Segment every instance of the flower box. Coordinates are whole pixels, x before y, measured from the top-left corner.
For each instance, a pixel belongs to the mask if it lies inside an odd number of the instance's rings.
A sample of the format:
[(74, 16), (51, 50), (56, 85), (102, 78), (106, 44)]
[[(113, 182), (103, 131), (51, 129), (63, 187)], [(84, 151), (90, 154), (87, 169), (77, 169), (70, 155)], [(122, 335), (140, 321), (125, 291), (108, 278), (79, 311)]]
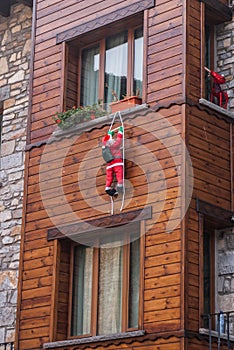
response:
[(95, 119), (100, 117), (106, 115), (106, 111), (102, 108), (100, 104), (94, 104), (91, 106), (79, 107), (75, 107), (75, 106), (71, 109), (58, 113), (57, 111), (56, 116), (53, 116), (53, 119), (58, 126), (60, 128), (64, 130), (71, 128), (75, 126), (80, 123)]
[(136, 96), (129, 96), (131, 97), (127, 97), (121, 100), (116, 101), (111, 103), (110, 105), (111, 111), (111, 113), (115, 113), (116, 112), (125, 110), (137, 106), (135, 105), (140, 105), (142, 104), (142, 100), (140, 97)]

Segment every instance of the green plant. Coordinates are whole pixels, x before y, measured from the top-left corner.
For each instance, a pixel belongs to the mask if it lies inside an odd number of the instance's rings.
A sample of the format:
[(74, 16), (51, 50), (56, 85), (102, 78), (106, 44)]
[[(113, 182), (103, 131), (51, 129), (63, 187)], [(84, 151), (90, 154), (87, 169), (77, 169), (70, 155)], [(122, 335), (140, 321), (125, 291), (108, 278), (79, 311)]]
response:
[(68, 129), (80, 123), (100, 117), (106, 115), (106, 111), (102, 108), (100, 101), (90, 106), (80, 107), (74, 107), (68, 110), (61, 112), (57, 112), (55, 116), (52, 117), (56, 124), (62, 129)]

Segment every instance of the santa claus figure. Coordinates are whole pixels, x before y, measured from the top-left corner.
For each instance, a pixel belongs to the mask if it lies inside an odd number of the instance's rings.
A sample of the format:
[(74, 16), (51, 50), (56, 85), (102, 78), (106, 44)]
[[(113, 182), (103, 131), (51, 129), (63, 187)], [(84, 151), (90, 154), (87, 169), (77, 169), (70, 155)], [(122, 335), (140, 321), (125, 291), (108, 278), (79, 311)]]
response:
[[(102, 152), (104, 160), (107, 162), (106, 173), (106, 185), (105, 190), (107, 194), (113, 197), (118, 195), (118, 192), (123, 192), (123, 161), (121, 148), (122, 144), (123, 134), (123, 127), (119, 127), (116, 139), (114, 139), (114, 131), (109, 131), (102, 139)], [(114, 179), (114, 174), (116, 178), (117, 182), (116, 189), (112, 187)]]

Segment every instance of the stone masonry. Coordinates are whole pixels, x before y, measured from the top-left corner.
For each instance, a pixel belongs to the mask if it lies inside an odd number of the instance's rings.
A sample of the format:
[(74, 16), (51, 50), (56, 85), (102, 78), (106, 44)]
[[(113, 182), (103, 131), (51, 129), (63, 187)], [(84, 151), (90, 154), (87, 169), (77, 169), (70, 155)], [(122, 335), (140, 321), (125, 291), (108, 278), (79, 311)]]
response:
[(29, 62), (30, 61), (31, 41), (32, 10), (27, 6), (21, 4), (17, 4), (11, 7), (11, 15), (6, 18), (0, 16), (0, 111), (3, 107), (2, 140), (0, 151), (1, 153), (0, 172), (0, 286), (0, 343), (14, 340), (16, 307), (20, 244), (22, 216), (23, 183), (24, 169), (24, 149), (26, 141), (26, 127), (28, 108)]
[[(217, 311), (234, 311), (234, 229), (227, 229), (225, 230), (221, 230), (217, 233), (216, 248), (216, 258), (217, 280), (217, 288), (218, 296), (217, 303), (216, 307)], [(230, 333), (234, 336), (234, 313), (230, 315)]]
[[(217, 242), (216, 260), (217, 276), (217, 286), (218, 298), (216, 308), (217, 311), (223, 310), (224, 311), (229, 311), (234, 310), (234, 230), (227, 229), (229, 230), (223, 230), (218, 233)], [(217, 71), (225, 75), (226, 81), (227, 81), (226, 86), (229, 98), (228, 109), (234, 113), (234, 16), (232, 22), (224, 23), (217, 26), (216, 31), (216, 37)], [(230, 331), (233, 336), (234, 334), (234, 312), (231, 317)], [(234, 1), (232, 1), (233, 5), (234, 7)]]

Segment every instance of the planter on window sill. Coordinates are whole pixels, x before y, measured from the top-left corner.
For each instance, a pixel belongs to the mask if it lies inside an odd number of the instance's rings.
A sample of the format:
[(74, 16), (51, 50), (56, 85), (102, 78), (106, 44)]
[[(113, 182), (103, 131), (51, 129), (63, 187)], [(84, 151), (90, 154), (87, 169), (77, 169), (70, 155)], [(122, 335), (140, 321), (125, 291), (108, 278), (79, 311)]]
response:
[(140, 97), (136, 96), (129, 96), (131, 97), (127, 97), (121, 100), (116, 101), (111, 103), (110, 105), (111, 111), (111, 113), (115, 113), (116, 112), (125, 110), (137, 106), (135, 105), (140, 105), (142, 104), (142, 100)]
[(56, 112), (56, 116), (53, 117), (53, 119), (60, 129), (64, 130), (69, 129), (74, 127), (78, 124), (86, 122), (103, 116), (106, 115), (106, 111), (98, 104), (94, 104), (91, 106), (80, 107), (76, 108), (75, 105), (73, 108), (63, 112), (57, 113)]

